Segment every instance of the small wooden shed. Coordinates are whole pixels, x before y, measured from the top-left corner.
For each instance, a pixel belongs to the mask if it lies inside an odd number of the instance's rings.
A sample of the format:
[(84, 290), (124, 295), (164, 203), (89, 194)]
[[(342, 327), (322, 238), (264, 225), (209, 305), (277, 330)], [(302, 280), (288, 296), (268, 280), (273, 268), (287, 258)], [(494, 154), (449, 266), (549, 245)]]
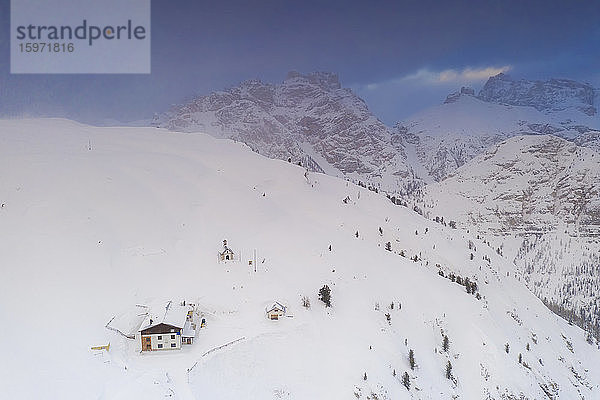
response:
[(278, 302), (274, 302), (271, 306), (266, 307), (265, 311), (268, 319), (271, 320), (277, 320), (282, 317), (286, 315), (287, 307)]

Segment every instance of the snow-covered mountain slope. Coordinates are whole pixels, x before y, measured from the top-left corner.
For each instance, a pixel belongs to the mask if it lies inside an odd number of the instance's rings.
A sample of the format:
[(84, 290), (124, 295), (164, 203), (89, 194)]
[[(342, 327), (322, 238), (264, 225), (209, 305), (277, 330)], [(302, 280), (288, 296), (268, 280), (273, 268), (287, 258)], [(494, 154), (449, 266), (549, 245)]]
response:
[(530, 123), (542, 123), (547, 118), (534, 109), (526, 107), (508, 107), (485, 102), (471, 95), (462, 93), (457, 96), (449, 95), (451, 101), (447, 101), (443, 104), (423, 111), (403, 122), (396, 125), (397, 132), (409, 146), (407, 150), (415, 153), (417, 161), (422, 165), (431, 180), (440, 181), (453, 171), (484, 151), (492, 145), (512, 136), (532, 131), (526, 126)]
[(550, 135), (513, 137), (512, 138), (493, 146), (437, 184), (428, 185), (424, 197), (427, 209), (432, 209), (433, 214), (456, 220), (461, 226), (497, 235), (497, 242), (510, 242), (511, 250), (506, 253), (522, 271), (529, 286), (539, 297), (556, 306), (558, 312), (578, 318), (574, 321), (600, 335), (600, 273), (598, 261), (600, 250), (600, 155), (597, 151), (577, 146), (571, 142)]
[[(524, 285), (510, 261), (499, 255), (482, 238), (433, 222), (366, 189), (327, 175), (309, 173), (293, 164), (261, 157), (241, 144), (200, 134), (184, 134), (149, 128), (94, 128), (62, 120), (0, 121), (0, 263), (4, 272), (0, 294), (1, 341), (5, 344), (0, 371), (3, 398), (120, 399), (150, 398), (273, 399), (446, 399), (594, 399), (600, 392), (600, 349), (586, 342), (584, 332), (551, 313)], [(103, 327), (114, 316), (123, 321), (131, 308), (153, 299), (193, 299), (208, 319), (192, 345), (179, 350), (138, 354), (135, 343)], [(290, 318), (268, 322), (263, 310), (273, 299), (286, 303)], [(236, 263), (218, 264), (216, 254), (224, 237), (242, 260)], [(325, 283), (331, 288), (332, 308), (325, 308), (316, 293)], [(466, 292), (464, 279), (477, 283), (477, 296)], [(111, 342), (109, 352), (91, 351), (90, 346)], [(256, 272), (247, 266), (256, 249)], [(404, 371), (409, 376), (409, 391), (401, 384)], [(301, 307), (301, 296), (310, 298), (311, 308)], [(408, 354), (413, 349), (416, 366), (410, 369)], [(442, 347), (444, 334), (450, 339), (447, 352)], [(209, 351), (237, 339), (241, 340), (215, 351)]]
[(600, 241), (597, 236), (571, 236), (562, 232), (553, 232), (542, 235), (525, 235), (514, 237), (513, 243), (522, 242), (514, 258), (515, 264), (524, 272), (523, 276), (531, 289), (539, 298), (544, 300), (551, 309), (560, 315), (582, 327), (595, 336), (600, 338)]
[(460, 92), (450, 94), (443, 104), (423, 111), (397, 124), (395, 130), (407, 145), (407, 157), (417, 159), (420, 166), (413, 165), (414, 171), (424, 171), (423, 178), (429, 181), (440, 181), (490, 146), (511, 137), (521, 135), (555, 135), (589, 148), (600, 149), (600, 121), (597, 113), (581, 111), (596, 104), (588, 96), (595, 91), (588, 85), (566, 80), (552, 80), (544, 82), (514, 81), (502, 74), (490, 78), (477, 97), (470, 88), (462, 88)]
[(551, 135), (528, 135), (511, 138), (491, 147), (482, 154), (457, 170), (444, 180), (426, 188), (427, 199), (435, 204), (435, 208), (444, 214), (457, 216), (467, 224), (476, 224), (490, 231), (502, 232), (509, 231), (542, 231), (555, 230), (567, 224), (578, 230), (600, 231), (600, 154), (593, 150), (577, 146), (573, 143)]
[(405, 182), (412, 182), (412, 172), (406, 161), (403, 144), (400, 137), (396, 135), (370, 112), (366, 104), (349, 89), (342, 88), (336, 74), (320, 72), (304, 75), (292, 71), (281, 84), (267, 84), (256, 80), (244, 82), (236, 87), (197, 98), (186, 104), (175, 106), (165, 114), (156, 117), (154, 125), (177, 131), (192, 132), (205, 132), (217, 137), (224, 137), (243, 142), (256, 151), (268, 157), (287, 160), (304, 165), (315, 171), (323, 171), (331, 175), (342, 176), (394, 189), (405, 186)]
[(497, 235), (498, 245), (516, 236), (511, 242), (512, 248), (521, 248), (520, 253), (510, 252), (525, 277), (531, 290), (551, 304), (554, 310), (600, 336), (600, 309), (597, 304), (598, 278), (596, 252), (600, 252), (598, 241), (600, 176), (599, 171), (600, 135), (595, 90), (588, 85), (567, 80), (531, 81), (514, 81), (505, 74), (490, 78), (477, 97), (472, 89), (464, 88), (448, 96), (444, 104), (424, 111), (395, 127), (407, 145), (406, 150), (408, 160), (414, 160), (413, 169), (428, 182), (441, 182), (430, 184), (421, 200), (430, 206), (435, 203), (435, 212), (457, 220), (462, 226)]

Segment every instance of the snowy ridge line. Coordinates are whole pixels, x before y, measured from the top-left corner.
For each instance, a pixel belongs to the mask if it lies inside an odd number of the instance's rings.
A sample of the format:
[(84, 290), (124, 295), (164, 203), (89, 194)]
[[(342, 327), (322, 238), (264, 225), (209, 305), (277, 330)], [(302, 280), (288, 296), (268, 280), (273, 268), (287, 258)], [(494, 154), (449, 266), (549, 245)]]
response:
[[(241, 341), (246, 339), (245, 335), (243, 337), (236, 339), (219, 346), (213, 348), (209, 350), (202, 354), (201, 358), (204, 357), (213, 352)], [(187, 370), (188, 374), (196, 367), (199, 361), (196, 361), (193, 365), (192, 367), (191, 367)]]
[(113, 316), (107, 323), (104, 327), (112, 331), (116, 332), (126, 338), (130, 339), (134, 339), (136, 337), (134, 336), (125, 334), (121, 331), (118, 329), (111, 326), (110, 327), (110, 323), (114, 320), (116, 316)]

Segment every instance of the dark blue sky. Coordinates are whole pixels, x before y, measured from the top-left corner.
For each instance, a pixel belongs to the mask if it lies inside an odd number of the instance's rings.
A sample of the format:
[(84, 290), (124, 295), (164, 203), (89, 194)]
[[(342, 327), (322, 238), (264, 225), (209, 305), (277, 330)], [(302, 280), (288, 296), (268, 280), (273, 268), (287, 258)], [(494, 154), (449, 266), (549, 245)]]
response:
[(231, 86), (247, 79), (257, 78), (269, 82), (280, 82), (291, 69), (306, 72), (320, 70), (337, 72), (343, 85), (354, 89), (383, 121), (390, 124), (424, 107), (440, 103), (447, 93), (467, 84), (479, 89), (489, 75), (504, 71), (517, 78), (539, 79), (558, 77), (577, 79), (600, 86), (600, 2), (579, 0), (561, 1), (376, 1), (214, 1), (152, 0), (152, 75), (9, 75), (9, 0), (0, 0), (0, 115), (45, 115), (68, 116), (87, 121), (110, 119), (125, 121), (146, 118), (192, 96)]

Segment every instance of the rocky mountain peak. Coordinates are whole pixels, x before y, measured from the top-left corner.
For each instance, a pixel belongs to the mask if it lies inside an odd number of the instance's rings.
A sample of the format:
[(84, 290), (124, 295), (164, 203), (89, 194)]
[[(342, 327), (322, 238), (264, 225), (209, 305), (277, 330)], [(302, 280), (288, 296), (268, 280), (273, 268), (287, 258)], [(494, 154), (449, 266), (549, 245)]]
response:
[(306, 75), (292, 70), (281, 84), (270, 84), (255, 80), (246, 81), (236, 87), (199, 97), (189, 103), (177, 106), (155, 119), (154, 125), (174, 130), (190, 132), (200, 132), (244, 142), (254, 150), (269, 157), (282, 159), (301, 164), (315, 171), (344, 176), (374, 185), (386, 184), (388, 190), (401, 193), (405, 183), (414, 181), (406, 159), (403, 140), (396, 135), (370, 112), (365, 102), (349, 89), (342, 87), (337, 74), (328, 72), (313, 72)]
[(461, 96), (475, 96), (475, 90), (469, 87), (461, 87), (460, 91), (457, 91), (449, 94), (446, 98), (444, 102), (444, 104), (452, 103), (457, 101)]
[(314, 72), (306, 74), (302, 74), (296, 71), (290, 71), (285, 79), (284, 84), (288, 83), (300, 83), (298, 82), (313, 84), (311, 85), (316, 85), (326, 90), (333, 90), (341, 88), (341, 83), (339, 82), (339, 78), (337, 74), (329, 72)]
[(597, 112), (595, 101), (595, 90), (591, 85), (567, 79), (552, 79), (544, 81), (514, 80), (508, 75), (502, 73), (489, 78), (477, 97), (481, 100), (505, 105), (522, 106), (531, 106), (540, 111), (560, 111), (568, 109), (575, 109), (589, 116), (594, 116)]

